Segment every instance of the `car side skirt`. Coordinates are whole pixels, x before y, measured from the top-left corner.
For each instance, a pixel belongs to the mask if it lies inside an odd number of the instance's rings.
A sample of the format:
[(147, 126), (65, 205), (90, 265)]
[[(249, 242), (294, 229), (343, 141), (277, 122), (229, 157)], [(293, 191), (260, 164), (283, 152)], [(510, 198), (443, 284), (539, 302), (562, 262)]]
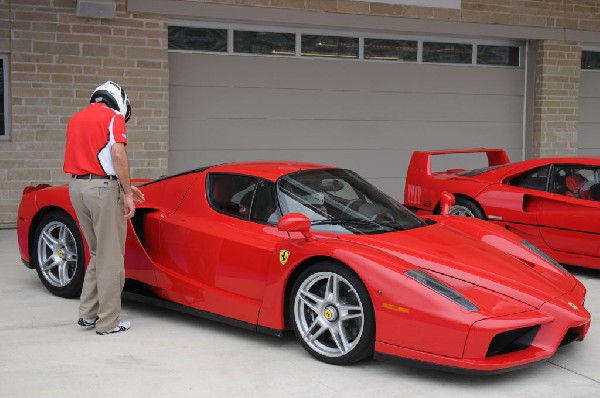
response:
[(284, 330), (270, 328), (246, 322), (220, 315), (186, 306), (160, 298), (152, 294), (148, 286), (136, 281), (128, 280), (122, 294), (122, 298), (147, 304), (179, 312), (198, 317), (257, 332), (278, 337), (282, 337)]

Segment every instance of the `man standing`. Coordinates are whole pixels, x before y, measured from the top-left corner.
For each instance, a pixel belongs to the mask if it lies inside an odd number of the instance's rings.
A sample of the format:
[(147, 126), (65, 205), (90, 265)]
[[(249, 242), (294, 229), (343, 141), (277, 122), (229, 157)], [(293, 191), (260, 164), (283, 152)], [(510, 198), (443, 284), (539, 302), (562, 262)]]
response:
[(144, 196), (141, 191), (130, 183), (129, 164), (126, 149), (127, 140), (125, 125), (131, 114), (131, 107), (125, 91), (116, 83), (108, 81), (95, 89), (91, 96), (89, 106), (72, 117), (67, 126), (67, 132), (64, 171), (72, 176), (69, 186), (69, 195), (90, 252), (90, 260), (85, 275), (80, 301), (78, 325), (86, 327), (95, 326), (97, 334), (103, 335), (129, 330), (131, 322), (120, 320), (121, 304), (121, 293), (124, 283), (124, 259), (126, 228), (126, 220), (134, 215), (135, 207), (134, 201), (143, 202)]

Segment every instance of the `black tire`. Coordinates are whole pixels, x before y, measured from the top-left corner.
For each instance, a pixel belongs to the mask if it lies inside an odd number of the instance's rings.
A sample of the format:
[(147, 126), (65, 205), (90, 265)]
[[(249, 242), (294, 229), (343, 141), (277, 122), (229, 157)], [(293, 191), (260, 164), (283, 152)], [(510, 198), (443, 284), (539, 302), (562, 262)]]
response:
[(81, 293), (85, 271), (85, 257), (82, 238), (79, 230), (73, 219), (67, 214), (61, 211), (52, 211), (43, 216), (36, 228), (31, 248), (31, 259), (41, 281), (50, 292), (58, 296), (67, 298), (78, 297)]
[[(373, 355), (375, 336), (375, 318), (370, 297), (362, 281), (350, 270), (341, 264), (331, 261), (322, 261), (303, 271), (294, 284), (289, 301), (290, 317), (294, 333), (305, 349), (314, 357), (323, 362), (336, 365), (348, 365)], [(335, 283), (337, 296), (331, 288)]]
[(482, 219), (485, 219), (485, 215), (479, 206), (473, 201), (469, 199), (461, 197), (456, 197), (455, 204), (450, 207), (449, 213), (452, 215), (457, 215)]

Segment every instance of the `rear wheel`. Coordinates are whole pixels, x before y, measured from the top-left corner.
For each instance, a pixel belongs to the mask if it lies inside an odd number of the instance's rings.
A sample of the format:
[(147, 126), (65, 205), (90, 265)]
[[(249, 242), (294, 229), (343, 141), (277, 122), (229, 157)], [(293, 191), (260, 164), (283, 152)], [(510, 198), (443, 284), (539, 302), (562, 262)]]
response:
[(457, 197), (454, 205), (451, 206), (449, 212), (450, 215), (456, 215), (484, 219), (485, 217), (482, 210), (480, 208), (476, 203), (469, 199)]
[(374, 314), (370, 298), (362, 281), (347, 268), (337, 263), (325, 261), (310, 267), (301, 274), (293, 287), (290, 300), (290, 310), (294, 332), (306, 350), (317, 359), (330, 364), (343, 365), (350, 364), (372, 355), (374, 348), (375, 326)]
[(74, 221), (68, 214), (58, 211), (52, 211), (44, 216), (36, 228), (32, 248), (32, 260), (41, 281), (49, 291), (58, 296), (65, 297), (74, 297), (80, 295), (84, 277), (85, 270), (83, 244), (79, 230)]

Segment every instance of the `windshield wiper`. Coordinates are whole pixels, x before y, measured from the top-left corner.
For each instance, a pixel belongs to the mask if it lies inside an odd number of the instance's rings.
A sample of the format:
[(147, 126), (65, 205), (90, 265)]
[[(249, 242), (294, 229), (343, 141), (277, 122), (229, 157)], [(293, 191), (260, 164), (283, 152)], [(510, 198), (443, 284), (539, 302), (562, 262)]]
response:
[(360, 226), (381, 227), (394, 230), (403, 230), (405, 229), (398, 224), (394, 223), (386, 223), (384, 224), (375, 222), (367, 219), (353, 218), (344, 218), (340, 219), (336, 219), (318, 220), (312, 221), (311, 225), (345, 225)]

